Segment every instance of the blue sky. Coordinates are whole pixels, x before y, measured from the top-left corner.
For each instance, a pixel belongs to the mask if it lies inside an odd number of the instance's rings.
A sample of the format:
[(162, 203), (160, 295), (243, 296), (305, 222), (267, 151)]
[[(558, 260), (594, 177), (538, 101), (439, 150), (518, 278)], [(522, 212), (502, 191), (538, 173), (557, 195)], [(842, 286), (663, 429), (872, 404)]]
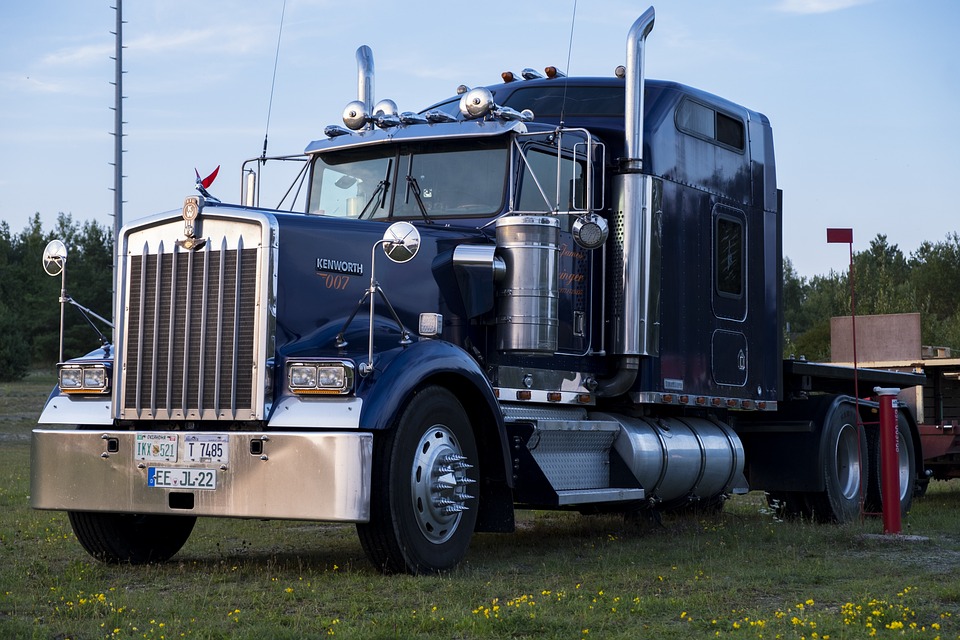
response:
[[(957, 230), (958, 206), (952, 193), (960, 173), (960, 36), (960, 4), (952, 0), (666, 0), (656, 5), (657, 19), (647, 47), (647, 75), (697, 86), (766, 114), (774, 126), (779, 186), (784, 190), (784, 252), (803, 276), (847, 268), (846, 248), (824, 243), (827, 226), (854, 227), (856, 251), (881, 232), (908, 254), (924, 240), (938, 241)], [(203, 174), (223, 165), (213, 191), (224, 199), (239, 199), (240, 163), (260, 154), (266, 123), (283, 0), (138, 0), (125, 3), (125, 221), (178, 207), (192, 190), (195, 166)], [(298, 153), (329, 124), (338, 123), (343, 106), (356, 96), (355, 49), (363, 43), (372, 46), (377, 71), (376, 98), (393, 98), (403, 110), (417, 110), (453, 93), (456, 86), (496, 83), (502, 70), (567, 65), (574, 0), (527, 0), (511, 3), (353, 3), (329, 0), (287, 0), (269, 131), (269, 154)], [(112, 227), (113, 95), (113, 2), (34, 0), (0, 3), (0, 217), (16, 234), (37, 211), (49, 230), (59, 211)], [(625, 60), (626, 30), (649, 3), (620, 0), (578, 0), (569, 69), (572, 75), (606, 75)]]

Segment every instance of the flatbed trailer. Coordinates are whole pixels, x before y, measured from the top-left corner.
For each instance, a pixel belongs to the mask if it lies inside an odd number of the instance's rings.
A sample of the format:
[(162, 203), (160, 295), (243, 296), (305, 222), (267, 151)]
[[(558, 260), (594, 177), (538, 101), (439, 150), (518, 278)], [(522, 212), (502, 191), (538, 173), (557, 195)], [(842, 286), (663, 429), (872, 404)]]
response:
[(925, 380), (915, 386), (902, 389), (898, 397), (900, 407), (909, 413), (911, 419), (916, 422), (920, 440), (924, 472), (918, 487), (920, 492), (925, 491), (929, 479), (946, 480), (960, 477), (960, 358), (932, 358), (868, 362), (865, 366), (873, 368), (922, 374)]

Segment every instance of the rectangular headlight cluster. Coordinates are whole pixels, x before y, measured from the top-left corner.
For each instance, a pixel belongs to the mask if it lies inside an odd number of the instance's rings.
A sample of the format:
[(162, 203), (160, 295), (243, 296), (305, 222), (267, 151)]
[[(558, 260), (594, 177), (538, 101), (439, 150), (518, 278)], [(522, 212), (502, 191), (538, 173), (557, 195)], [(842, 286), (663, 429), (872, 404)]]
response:
[(93, 363), (89, 364), (64, 364), (59, 367), (59, 388), (62, 393), (75, 394), (104, 394), (110, 391), (110, 370), (104, 363)]
[(289, 390), (295, 394), (321, 394), (340, 395), (352, 393), (354, 384), (354, 366), (352, 362), (346, 361), (325, 361), (312, 362), (302, 361), (291, 362), (287, 364), (287, 381)]

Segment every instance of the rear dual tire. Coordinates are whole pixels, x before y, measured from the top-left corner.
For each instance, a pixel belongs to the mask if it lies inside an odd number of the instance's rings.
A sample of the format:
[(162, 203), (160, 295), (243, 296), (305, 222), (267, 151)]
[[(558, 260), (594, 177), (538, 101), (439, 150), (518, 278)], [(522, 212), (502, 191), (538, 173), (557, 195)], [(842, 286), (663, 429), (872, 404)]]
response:
[(848, 403), (841, 403), (828, 413), (822, 426), (821, 439), (822, 463), (817, 472), (821, 475), (824, 490), (811, 492), (797, 491), (770, 492), (767, 497), (768, 504), (774, 509), (779, 517), (812, 519), (821, 522), (848, 523), (858, 518), (868, 476), (867, 461), (867, 441), (863, 429), (859, 427), (854, 406)]
[[(781, 517), (802, 517), (824, 522), (846, 523), (856, 520), (861, 514), (861, 499), (864, 511), (873, 514), (882, 512), (883, 497), (881, 483), (880, 435), (879, 428), (864, 429), (857, 426), (856, 411), (852, 404), (844, 403), (834, 410), (823, 427), (822, 440), (824, 447), (822, 473), (824, 490), (816, 492), (770, 492), (768, 502)], [(906, 419), (900, 414), (898, 421), (898, 448), (899, 500), (901, 515), (905, 515), (911, 506), (916, 487), (916, 463), (914, 443)]]

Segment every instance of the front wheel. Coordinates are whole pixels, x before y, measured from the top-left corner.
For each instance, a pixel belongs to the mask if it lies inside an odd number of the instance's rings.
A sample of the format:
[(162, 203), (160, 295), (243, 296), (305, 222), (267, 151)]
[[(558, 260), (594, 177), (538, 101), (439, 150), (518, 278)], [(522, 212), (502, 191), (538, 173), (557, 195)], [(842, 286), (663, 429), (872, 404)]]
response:
[(477, 446), (466, 412), (452, 393), (440, 387), (432, 386), (417, 392), (403, 411), (393, 429), (375, 435), (370, 521), (356, 526), (360, 541), (370, 561), (383, 572), (421, 574), (441, 572), (455, 567), (466, 554), (477, 518), (478, 499), (470, 493), (479, 475)]
[(196, 517), (186, 516), (148, 515), (92, 512), (67, 512), (75, 536), (86, 551), (96, 559), (113, 564), (140, 564), (164, 562), (177, 553), (188, 539), (195, 525)]

